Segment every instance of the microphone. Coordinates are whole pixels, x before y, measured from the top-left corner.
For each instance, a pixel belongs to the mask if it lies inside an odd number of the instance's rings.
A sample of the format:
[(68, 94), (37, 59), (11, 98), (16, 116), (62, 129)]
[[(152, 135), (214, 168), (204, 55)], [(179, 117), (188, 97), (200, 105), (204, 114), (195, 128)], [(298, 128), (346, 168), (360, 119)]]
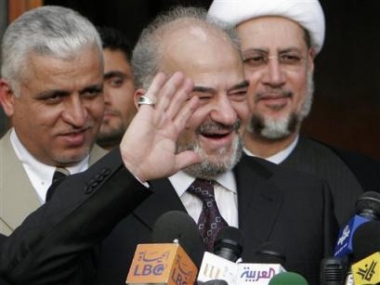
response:
[(178, 211), (172, 211), (164, 214), (158, 218), (153, 228), (152, 239), (154, 243), (150, 244), (138, 244), (134, 256), (126, 281), (127, 284), (151, 284), (153, 283), (173, 285), (184, 284), (194, 284), (198, 270), (194, 263), (187, 253), (189, 249), (194, 250), (193, 255), (196, 258), (200, 251), (205, 247), (199, 235), (198, 229), (194, 221), (188, 214)]
[(241, 256), (244, 243), (244, 238), (241, 232), (237, 228), (231, 227), (224, 227), (218, 234), (214, 243), (214, 253), (206, 252), (205, 251), (197, 279), (200, 284), (204, 284), (205, 282), (219, 279), (225, 281), (229, 284), (237, 284), (235, 283), (237, 268), (237, 264), (235, 263)]
[(233, 227), (224, 227), (218, 234), (215, 240), (214, 245), (214, 254), (230, 261), (235, 262), (240, 258), (243, 250), (244, 238), (241, 232), (237, 228)]
[(254, 253), (252, 263), (239, 263), (237, 271), (236, 284), (242, 285), (247, 284), (251, 284), (253, 283), (263, 285), (267, 285), (272, 278), (279, 273), (286, 272), (283, 266), (285, 263), (286, 259), (283, 248), (277, 244), (270, 242), (266, 242), (261, 245)]
[(321, 265), (320, 277), (320, 281), (321, 285), (343, 285), (344, 281), (344, 272), (343, 265), (341, 260), (333, 257), (329, 257), (322, 260)]
[(292, 272), (283, 272), (276, 275), (270, 280), (268, 285), (308, 285), (308, 283), (304, 277), (299, 274)]
[(375, 220), (379, 220), (380, 212), (380, 193), (372, 191), (362, 193), (356, 202), (355, 209), (356, 213), (341, 230), (338, 237), (338, 241), (335, 248), (334, 257), (342, 260), (346, 273), (346, 278), (345, 285), (353, 285), (353, 277), (351, 271), (351, 267), (353, 256), (353, 238), (355, 231), (363, 224)]
[(273, 242), (266, 242), (262, 244), (261, 244), (259, 248), (254, 252), (253, 256), (252, 263), (277, 264), (281, 264), (283, 267), (286, 261), (286, 257), (284, 251), (284, 249), (279, 245)]
[(224, 280), (211, 280), (209, 281), (208, 281), (202, 284), (207, 285), (230, 285)]
[(346, 258), (350, 259), (353, 250), (352, 247), (352, 240), (355, 230), (362, 224), (372, 220), (379, 220), (380, 216), (380, 194), (374, 191), (370, 191), (364, 193), (360, 195), (356, 203), (355, 210), (356, 208), (356, 213), (341, 230), (338, 237), (338, 241), (335, 248), (334, 256), (341, 259)]
[(364, 224), (357, 228), (353, 237), (353, 261), (356, 262), (367, 257), (368, 256), (376, 252), (380, 252), (380, 221), (371, 221)]
[(152, 236), (152, 243), (170, 243), (174, 241), (174, 240), (178, 240), (180, 244), (188, 255), (198, 268), (200, 267), (205, 249), (206, 251), (205, 245), (199, 233), (198, 227), (195, 222), (187, 213), (179, 211), (169, 211), (158, 218), (155, 223), (153, 227)]
[(376, 221), (372, 221), (359, 226), (354, 235), (353, 242), (353, 255), (355, 263), (352, 266), (352, 272), (355, 285), (370, 284), (375, 284), (380, 283), (380, 269), (379, 265), (380, 257), (380, 222)]

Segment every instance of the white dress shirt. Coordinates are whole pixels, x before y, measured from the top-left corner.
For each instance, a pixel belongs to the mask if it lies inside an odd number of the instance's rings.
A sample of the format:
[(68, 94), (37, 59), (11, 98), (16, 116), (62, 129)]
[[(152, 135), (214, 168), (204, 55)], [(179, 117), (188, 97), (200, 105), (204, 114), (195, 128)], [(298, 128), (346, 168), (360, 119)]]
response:
[[(281, 151), (277, 153), (272, 156), (266, 158), (262, 158), (264, 159), (271, 162), (275, 164), (279, 164), (281, 163), (289, 156), (296, 146), (298, 142), (299, 138), (299, 136), (298, 135), (295, 139), (288, 147)], [(247, 155), (256, 157), (257, 155), (254, 154), (247, 149), (245, 148), (244, 147), (244, 151)]]
[[(237, 194), (237, 189), (235, 179), (232, 171), (228, 171), (214, 179), (217, 182), (214, 186), (215, 198), (220, 212), (222, 216), (228, 224), (229, 226), (238, 227), (238, 217)], [(186, 191), (193, 182), (194, 182), (195, 178), (181, 171), (168, 178), (170, 181), (182, 202), (190, 216), (197, 222), (202, 210), (203, 203), (200, 199)]]
[[(24, 146), (20, 141), (14, 129), (11, 130), (10, 140), (16, 155), (22, 164), (29, 178), (34, 189), (35, 189), (42, 204), (45, 202), (46, 193), (52, 182), (53, 175), (55, 171), (56, 167), (48, 165), (42, 163), (32, 156), (28, 150)], [(65, 168), (72, 174), (78, 173), (87, 170), (89, 162), (89, 155), (77, 164), (73, 166)]]

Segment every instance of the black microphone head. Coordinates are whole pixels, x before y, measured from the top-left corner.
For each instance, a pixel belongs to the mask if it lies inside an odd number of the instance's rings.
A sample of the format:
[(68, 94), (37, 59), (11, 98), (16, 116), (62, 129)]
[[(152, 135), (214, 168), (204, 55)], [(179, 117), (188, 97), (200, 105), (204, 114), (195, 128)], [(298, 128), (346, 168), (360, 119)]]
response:
[(353, 236), (352, 244), (353, 248), (353, 256), (354, 262), (357, 262), (376, 252), (380, 251), (380, 221), (369, 221), (359, 226), (356, 230)]
[(304, 277), (297, 273), (293, 272), (282, 272), (275, 275), (270, 280), (268, 284), (269, 285), (308, 285), (308, 283), (306, 279)]
[(379, 220), (380, 218), (380, 193), (373, 191), (369, 191), (362, 194), (361, 194), (356, 202), (355, 208), (358, 215), (369, 218), (371, 220)]
[(198, 228), (194, 221), (187, 213), (179, 211), (170, 211), (160, 216), (156, 221), (153, 228), (152, 235), (152, 243), (173, 243), (176, 239), (195, 264), (199, 269), (205, 250), (205, 246), (201, 238), (199, 233)]
[(242, 232), (236, 228), (227, 226), (220, 230), (215, 240), (214, 245), (214, 254), (233, 262), (237, 261), (241, 256), (243, 249), (244, 242), (244, 238)]
[(224, 280), (214, 279), (216, 280), (210, 280), (206, 282), (203, 283), (203, 285), (228, 285), (228, 283)]
[(282, 246), (273, 242), (268, 241), (260, 245), (258, 249), (254, 252), (253, 258), (250, 263), (262, 263), (266, 264), (270, 263), (277, 264), (281, 264), (283, 267), (286, 262), (286, 258), (285, 251)]
[(344, 267), (341, 260), (333, 257), (329, 257), (331, 258), (326, 258), (322, 260), (320, 268), (320, 281), (321, 285), (343, 285), (344, 281)]

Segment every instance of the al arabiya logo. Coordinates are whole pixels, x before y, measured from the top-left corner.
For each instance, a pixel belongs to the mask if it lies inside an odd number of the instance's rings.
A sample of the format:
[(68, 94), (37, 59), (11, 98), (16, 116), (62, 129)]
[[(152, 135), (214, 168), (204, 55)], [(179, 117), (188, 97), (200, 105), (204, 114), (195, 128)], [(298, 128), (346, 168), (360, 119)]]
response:
[(342, 234), (337, 243), (337, 245), (343, 245), (343, 244), (345, 241), (349, 236), (351, 231), (349, 225), (346, 225), (342, 232)]

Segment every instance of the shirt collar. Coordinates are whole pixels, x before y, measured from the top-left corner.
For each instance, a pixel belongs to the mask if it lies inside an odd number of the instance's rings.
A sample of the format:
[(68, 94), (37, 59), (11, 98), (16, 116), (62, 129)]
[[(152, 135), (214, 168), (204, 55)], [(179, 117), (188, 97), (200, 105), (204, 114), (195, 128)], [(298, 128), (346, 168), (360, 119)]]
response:
[[(264, 158), (264, 159), (273, 163), (278, 164), (282, 163), (292, 152), (298, 143), (299, 137), (298, 135), (288, 147), (273, 155), (269, 157)], [(249, 156), (258, 156), (254, 154), (246, 148), (244, 148), (244, 152)]]
[[(41, 181), (45, 181), (50, 186), (52, 179), (56, 167), (54, 166), (47, 165), (37, 160), (25, 147), (21, 142), (18, 137), (14, 129), (11, 130), (10, 139), (11, 143), (15, 151), (16, 155), (25, 168), (27, 173), (32, 173), (34, 177), (35, 177)], [(71, 174), (80, 172), (84, 170), (88, 167), (89, 159), (89, 155), (87, 155), (86, 158), (81, 161), (74, 166), (66, 167)]]
[[(191, 184), (195, 181), (195, 177), (191, 176), (183, 171), (180, 171), (175, 174), (169, 177), (169, 179), (175, 190), (178, 196), (180, 197), (184, 194)], [(237, 193), (237, 190), (236, 183), (234, 175), (232, 171), (228, 171), (218, 176), (214, 179), (212, 179), (216, 181), (225, 188), (230, 191)]]

